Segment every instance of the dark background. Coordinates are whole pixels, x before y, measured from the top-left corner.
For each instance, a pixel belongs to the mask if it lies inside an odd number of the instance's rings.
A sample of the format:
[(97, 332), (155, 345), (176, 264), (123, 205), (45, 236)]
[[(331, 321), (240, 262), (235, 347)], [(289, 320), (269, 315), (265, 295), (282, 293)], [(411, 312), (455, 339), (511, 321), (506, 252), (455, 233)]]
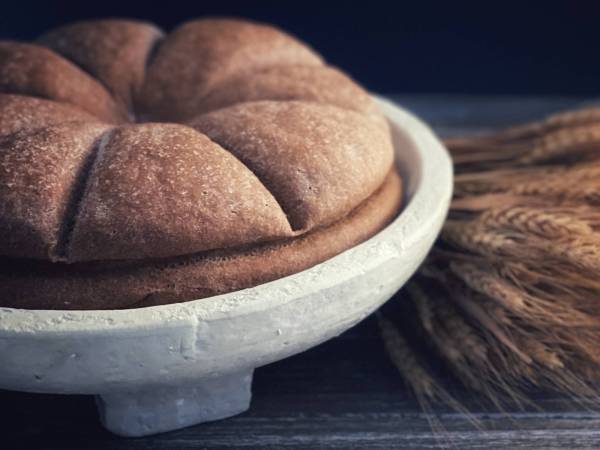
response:
[(480, 94), (571, 95), (595, 96), (600, 92), (600, 1), (580, 0), (539, 2), (527, 1), (517, 2), (483, 1), (473, 4), (457, 2), (388, 2), (366, 1), (329, 2), (243, 1), (221, 0), (180, 2), (168, 0), (137, 2), (120, 1), (38, 2), (0, 0), (0, 38), (31, 39), (48, 28), (79, 19), (112, 16), (134, 17), (154, 21), (168, 30), (186, 19), (207, 15), (233, 15), (274, 23), (305, 40), (325, 56), (330, 62), (343, 68), (371, 90), (382, 93), (457, 93)]

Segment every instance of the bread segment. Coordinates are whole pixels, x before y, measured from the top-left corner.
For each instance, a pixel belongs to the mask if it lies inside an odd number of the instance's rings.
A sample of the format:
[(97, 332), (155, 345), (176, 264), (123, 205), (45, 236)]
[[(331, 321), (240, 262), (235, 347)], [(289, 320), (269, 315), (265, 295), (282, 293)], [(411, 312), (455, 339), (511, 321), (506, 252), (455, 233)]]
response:
[(202, 101), (199, 112), (207, 112), (239, 103), (264, 100), (301, 100), (333, 105), (339, 107), (369, 114), (380, 114), (374, 102), (368, 93), (350, 78), (335, 68), (326, 66), (287, 65), (266, 68), (261, 70), (241, 73), (226, 79), (214, 86)]
[(300, 232), (331, 223), (341, 218), (369, 196), (380, 186), (390, 169), (393, 159), (393, 149), (389, 133), (382, 128), (381, 122), (374, 120), (363, 114), (329, 105), (296, 101), (263, 101), (239, 104), (202, 115), (191, 121), (189, 125), (202, 132), (231, 152), (253, 171), (274, 195), (288, 216), (294, 229)]
[(57, 248), (68, 223), (80, 178), (85, 177), (87, 164), (93, 156), (94, 147), (101, 135), (110, 128), (106, 125), (95, 123), (73, 122), (31, 130), (25, 129), (0, 139), (0, 254), (24, 258), (48, 259), (55, 260), (60, 259), (61, 248)]
[(20, 130), (33, 130), (51, 125), (57, 125), (63, 123), (78, 121), (79, 122), (97, 122), (95, 117), (79, 108), (63, 103), (26, 96), (6, 94), (0, 94), (0, 136), (11, 134)]
[(66, 309), (87, 310), (144, 307), (204, 298), (254, 286), (305, 270), (365, 240), (386, 226), (397, 214), (402, 198), (402, 181), (394, 169), (376, 192), (341, 221), (299, 237), (245, 248), (222, 250), (162, 260), (122, 261), (73, 264), (51, 264), (43, 261), (32, 263), (0, 257), (0, 284), (3, 288), (0, 307), (44, 309)]
[(155, 45), (163, 36), (163, 32), (152, 24), (129, 20), (96, 20), (75, 23), (55, 29), (45, 34), (38, 39), (39, 43), (50, 48), (76, 64), (95, 77), (105, 85), (129, 111), (134, 107), (132, 101), (134, 95), (142, 85), (145, 75), (146, 64), (150, 53)]
[(286, 65), (322, 65), (322, 59), (306, 46), (292, 37), (272, 27), (234, 19), (204, 19), (185, 23), (170, 33), (158, 49), (157, 53), (148, 69), (146, 81), (138, 99), (140, 114), (150, 120), (159, 120), (182, 121), (190, 118), (202, 111), (202, 100), (212, 87), (223, 80), (243, 72), (251, 73), (267, 67)]
[(98, 309), (142, 306), (203, 297), (249, 287), (303, 270), (364, 240), (387, 224), (400, 208), (401, 182), (393, 167), (393, 150), (387, 122), (367, 92), (340, 71), (328, 66), (307, 46), (272, 26), (231, 19), (204, 19), (185, 23), (163, 38), (161, 31), (151, 24), (125, 20), (99, 20), (68, 25), (43, 35), (36, 44), (0, 42), (0, 283), (3, 293), (0, 306)]
[(127, 119), (126, 111), (118, 106), (108, 91), (98, 82), (80, 69), (51, 50), (36, 45), (30, 44), (2, 41), (0, 45), (0, 93), (15, 94), (37, 97), (68, 103), (79, 107), (92, 114), (101, 120), (114, 123)]
[(193, 253), (218, 248), (228, 247), (291, 236), (292, 232), (285, 215), (275, 200), (255, 176), (235, 158), (201, 133), (182, 125), (150, 123), (118, 127), (101, 146), (82, 201), (67, 254), (69, 261), (154, 258)]

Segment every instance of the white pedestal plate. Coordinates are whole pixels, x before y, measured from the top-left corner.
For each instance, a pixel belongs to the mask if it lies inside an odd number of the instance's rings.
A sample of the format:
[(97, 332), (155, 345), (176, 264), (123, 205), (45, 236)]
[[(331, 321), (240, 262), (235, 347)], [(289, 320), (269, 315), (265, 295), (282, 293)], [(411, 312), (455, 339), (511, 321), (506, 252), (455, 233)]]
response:
[(367, 241), (308, 270), (246, 290), (185, 303), (129, 310), (95, 311), (49, 311), (0, 308), (0, 388), (31, 392), (96, 395), (101, 421), (111, 431), (122, 436), (139, 436), (162, 432), (238, 414), (249, 408), (253, 369), (305, 350), (339, 334), (363, 319), (394, 294), (414, 272), (434, 242), (448, 210), (452, 187), (452, 165), (445, 149), (425, 125), (409, 113), (380, 98), (380, 105), (391, 123), (398, 164), (404, 178), (407, 203), (402, 213), (385, 229)]

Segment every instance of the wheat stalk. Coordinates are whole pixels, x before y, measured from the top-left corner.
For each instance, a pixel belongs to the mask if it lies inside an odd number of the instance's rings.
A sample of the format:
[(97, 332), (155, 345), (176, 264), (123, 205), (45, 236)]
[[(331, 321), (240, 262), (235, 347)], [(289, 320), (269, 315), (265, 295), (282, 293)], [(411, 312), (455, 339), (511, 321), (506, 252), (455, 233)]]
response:
[(543, 136), (538, 139), (529, 151), (519, 157), (518, 162), (524, 164), (529, 164), (547, 161), (560, 158), (565, 159), (577, 156), (581, 157), (588, 152), (594, 152), (597, 154), (600, 149), (600, 125), (592, 125), (583, 127), (561, 129)]
[(508, 310), (514, 312), (522, 311), (525, 306), (525, 293), (503, 281), (500, 277), (482, 269), (475, 265), (470, 263), (464, 263), (452, 261), (450, 264), (450, 271), (461, 280), (471, 289), (496, 301), (502, 306)]
[[(484, 136), (447, 140), (456, 167), (455, 192), (449, 217), (433, 251), (415, 279), (407, 287), (408, 300), (414, 305), (416, 319), (407, 323), (417, 336), (425, 336), (429, 346), (466, 386), (483, 394), (499, 407), (508, 398), (522, 404), (528, 401), (526, 387), (533, 386), (556, 390), (575, 397), (595, 398), (600, 377), (600, 218), (600, 119), (600, 107), (557, 114), (545, 120)], [(382, 324), (387, 347), (408, 384), (422, 397), (442, 399), (443, 386), (415, 368), (416, 355), (407, 355), (406, 342), (392, 343), (392, 321)]]
[(451, 404), (456, 404), (455, 400), (443, 389), (431, 374), (420, 361), (419, 355), (411, 348), (406, 339), (393, 324), (390, 320), (379, 314), (377, 318), (384, 344), (392, 362), (406, 381), (409, 383), (411, 388), (423, 405), (426, 405), (429, 400), (433, 400), (440, 399)]
[(510, 206), (502, 208), (491, 208), (484, 212), (476, 221), (481, 226), (497, 230), (508, 229), (526, 233), (531, 233), (541, 237), (562, 239), (577, 236), (588, 236), (594, 232), (589, 223), (565, 212), (560, 212), (560, 209), (541, 208), (533, 206)]
[(580, 203), (596, 206), (600, 205), (600, 189), (598, 189), (598, 184), (596, 180), (587, 180), (572, 184), (566, 182), (568, 178), (553, 180), (536, 180), (515, 185), (508, 191), (517, 195), (527, 196), (544, 197), (548, 199), (552, 199), (558, 205), (570, 202), (575, 204)]
[(521, 347), (531, 356), (533, 360), (553, 371), (564, 369), (564, 365), (561, 359), (556, 352), (551, 350), (548, 346), (543, 343), (536, 340), (528, 340), (521, 343)]
[(519, 244), (515, 237), (506, 233), (485, 229), (473, 223), (465, 223), (460, 221), (448, 220), (444, 226), (441, 235), (441, 240), (464, 250), (478, 254), (492, 257), (500, 255), (505, 255), (516, 252)]

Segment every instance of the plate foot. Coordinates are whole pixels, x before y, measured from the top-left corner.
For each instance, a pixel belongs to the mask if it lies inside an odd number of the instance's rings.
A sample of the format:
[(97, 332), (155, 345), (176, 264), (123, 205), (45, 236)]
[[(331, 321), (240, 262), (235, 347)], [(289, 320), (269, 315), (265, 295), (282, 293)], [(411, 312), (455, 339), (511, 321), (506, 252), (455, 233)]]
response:
[(226, 418), (246, 411), (249, 407), (251, 395), (252, 370), (200, 380), (193, 385), (177, 387), (161, 387), (144, 390), (103, 394), (96, 397), (101, 421), (108, 430), (118, 435), (132, 437), (149, 435), (174, 430), (201, 423)]

